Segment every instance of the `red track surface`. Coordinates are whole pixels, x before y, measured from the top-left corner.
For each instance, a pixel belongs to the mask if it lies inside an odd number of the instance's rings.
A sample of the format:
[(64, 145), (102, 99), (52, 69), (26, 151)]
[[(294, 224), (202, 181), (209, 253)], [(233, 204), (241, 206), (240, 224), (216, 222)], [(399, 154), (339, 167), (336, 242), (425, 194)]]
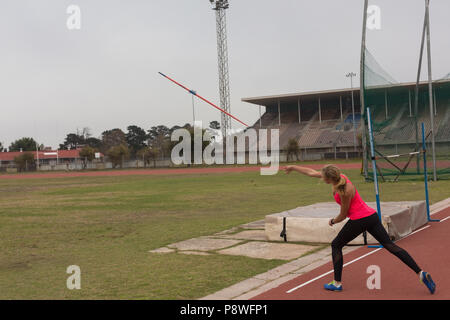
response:
[[(0, 175), (0, 179), (46, 178), (78, 177), (83, 176), (113, 176), (136, 175), (160, 175), (183, 174), (221, 173), (240, 172), (259, 171), (261, 167), (259, 166), (244, 166), (240, 167), (214, 167), (196, 168), (162, 169), (115, 170), (108, 171), (70, 172), (58, 172), (23, 174), (8, 174)], [(346, 163), (337, 165), (342, 169), (358, 169), (361, 167), (360, 163)], [(325, 164), (314, 164), (305, 166), (314, 169), (321, 169)], [(285, 166), (280, 166), (280, 171), (283, 167)]]
[[(415, 260), (420, 267), (431, 274), (437, 286), (435, 294), (431, 295), (425, 285), (418, 281), (418, 276), (395, 256), (391, 254), (385, 249), (381, 249), (348, 265), (343, 268), (343, 292), (337, 292), (323, 290), (323, 285), (333, 280), (333, 272), (289, 293), (286, 292), (333, 269), (331, 262), (311, 271), (253, 298), (261, 300), (344, 300), (350, 299), (355, 300), (389, 300), (393, 299), (400, 300), (450, 299), (450, 235), (450, 218), (444, 221), (428, 223), (427, 228), (410, 235), (396, 242), (401, 247), (405, 249)], [(370, 265), (378, 265), (381, 270), (381, 289), (368, 289), (366, 283), (371, 274), (366, 271)], [(344, 264), (360, 257), (377, 249), (362, 247), (349, 253), (344, 256)], [(450, 216), (450, 206), (432, 216), (433, 219), (441, 219)]]

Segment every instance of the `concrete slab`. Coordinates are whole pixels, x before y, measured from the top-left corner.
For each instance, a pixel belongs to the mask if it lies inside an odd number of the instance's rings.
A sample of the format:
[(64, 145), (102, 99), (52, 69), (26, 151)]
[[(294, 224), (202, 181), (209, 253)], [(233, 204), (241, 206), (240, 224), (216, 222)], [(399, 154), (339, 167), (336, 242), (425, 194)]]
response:
[(198, 237), (200, 238), (195, 238), (175, 243), (168, 245), (169, 248), (177, 249), (181, 251), (189, 251), (193, 250), (204, 251), (208, 251), (220, 249), (232, 246), (242, 242), (241, 240), (225, 239), (220, 239), (205, 237)]
[[(338, 215), (340, 207), (337, 203), (332, 202), (320, 203), (272, 214), (265, 217), (265, 229), (267, 237), (270, 241), (284, 241), (279, 235), (283, 228), (283, 218), (286, 218), (286, 228), (287, 240), (295, 242), (326, 243), (330, 243), (342, 228), (346, 221), (344, 221), (331, 227), (328, 225), (329, 219)], [(425, 201), (406, 201), (402, 202), (381, 202), (382, 222), (389, 234), (394, 239), (398, 239), (405, 236), (415, 230), (427, 223)], [(364, 244), (364, 237), (361, 235), (354, 240), (349, 244)], [(377, 243), (377, 241), (369, 234), (367, 234), (367, 243)], [(376, 208), (376, 202), (369, 202), (368, 205), (373, 208)]]
[(174, 249), (170, 249), (166, 247), (161, 247), (163, 248), (159, 248), (154, 250), (150, 250), (149, 252), (154, 253), (168, 253), (175, 252), (175, 250)]
[(299, 257), (304, 254), (314, 249), (314, 246), (294, 244), (278, 243), (273, 243), (252, 241), (244, 244), (233, 247), (228, 249), (224, 249), (217, 252), (222, 254), (235, 255), (240, 255), (247, 256), (252, 258), (271, 259), (290, 260)]
[(235, 234), (227, 235), (220, 235), (220, 238), (232, 239), (253, 240), (266, 241), (268, 240), (264, 230), (245, 230), (243, 231)]

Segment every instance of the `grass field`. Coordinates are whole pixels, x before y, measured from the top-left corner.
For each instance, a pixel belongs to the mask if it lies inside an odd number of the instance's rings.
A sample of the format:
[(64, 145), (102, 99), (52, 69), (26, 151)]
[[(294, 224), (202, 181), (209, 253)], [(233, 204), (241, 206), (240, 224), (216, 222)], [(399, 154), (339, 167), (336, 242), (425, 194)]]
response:
[[(204, 235), (209, 235), (245, 223), (261, 219), (267, 214), (319, 202), (333, 201), (329, 186), (318, 180), (293, 173), (289, 175), (281, 172), (274, 176), (261, 176), (259, 172), (144, 176), (84, 177), (45, 179), (0, 179), (0, 299), (196, 299), (286, 262), (215, 254), (207, 256), (196, 256), (173, 253), (165, 254), (152, 254), (147, 251), (179, 241)], [(423, 181), (380, 184), (381, 201), (414, 200), (424, 199)], [(373, 184), (364, 182), (358, 170), (344, 170), (366, 201), (375, 201)], [(449, 180), (429, 183), (431, 203), (447, 198), (450, 185)], [(78, 265), (81, 269), (81, 290), (68, 290), (66, 286), (67, 275), (66, 268), (70, 265)]]

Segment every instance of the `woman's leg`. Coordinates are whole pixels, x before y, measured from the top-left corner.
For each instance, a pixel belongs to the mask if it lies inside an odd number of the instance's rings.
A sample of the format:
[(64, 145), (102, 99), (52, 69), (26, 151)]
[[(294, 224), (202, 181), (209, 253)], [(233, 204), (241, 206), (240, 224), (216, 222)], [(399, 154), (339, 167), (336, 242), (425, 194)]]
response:
[(367, 231), (385, 248), (391, 253), (398, 257), (398, 258), (408, 266), (415, 272), (418, 274), (421, 270), (412, 257), (402, 248), (396, 245), (390, 238), (377, 215), (374, 215), (374, 218), (371, 217), (371, 221), (367, 228)]
[(340, 282), (342, 274), (343, 262), (342, 248), (351, 241), (364, 231), (363, 229), (363, 225), (360, 221), (356, 220), (348, 220), (331, 244), (332, 250), (332, 258), (334, 269), (334, 280)]

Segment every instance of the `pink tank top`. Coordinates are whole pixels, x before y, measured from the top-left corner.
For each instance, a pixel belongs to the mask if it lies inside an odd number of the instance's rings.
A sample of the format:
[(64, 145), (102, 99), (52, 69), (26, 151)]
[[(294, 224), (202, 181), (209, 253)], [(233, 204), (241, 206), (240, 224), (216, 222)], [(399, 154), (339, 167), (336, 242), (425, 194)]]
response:
[[(355, 187), (355, 194), (353, 198), (351, 199), (350, 206), (348, 211), (348, 215), (347, 215), (350, 220), (355, 220), (363, 218), (371, 215), (376, 212), (376, 210), (370, 207), (363, 201)], [(337, 191), (334, 195), (335, 200), (340, 206), (341, 204), (340, 194)], [(351, 184), (351, 182), (345, 175), (341, 174), (346, 180), (347, 182)]]

